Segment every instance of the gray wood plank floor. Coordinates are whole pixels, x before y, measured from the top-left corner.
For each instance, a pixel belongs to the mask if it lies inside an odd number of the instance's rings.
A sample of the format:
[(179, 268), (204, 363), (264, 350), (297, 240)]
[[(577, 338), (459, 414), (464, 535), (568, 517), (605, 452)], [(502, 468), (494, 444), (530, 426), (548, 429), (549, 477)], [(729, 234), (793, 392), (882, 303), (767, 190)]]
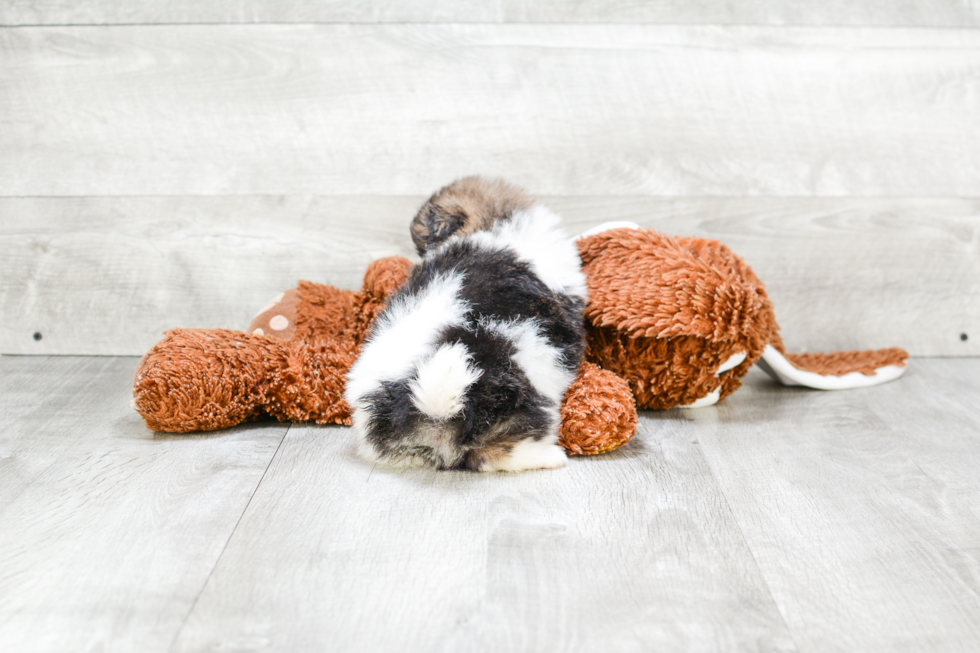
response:
[(422, 650), (600, 651), (681, 650), (891, 651), (976, 650), (980, 645), (980, 405), (980, 359), (915, 359), (905, 378), (884, 386), (837, 394), (775, 387), (758, 371), (726, 403), (709, 409), (643, 414), (639, 435), (629, 446), (604, 457), (573, 460), (561, 471), (491, 476), (372, 468), (354, 456), (349, 429), (263, 422), (208, 436), (162, 437), (149, 432), (128, 405), (134, 358), (4, 357), (0, 367), (0, 651), (269, 651)]

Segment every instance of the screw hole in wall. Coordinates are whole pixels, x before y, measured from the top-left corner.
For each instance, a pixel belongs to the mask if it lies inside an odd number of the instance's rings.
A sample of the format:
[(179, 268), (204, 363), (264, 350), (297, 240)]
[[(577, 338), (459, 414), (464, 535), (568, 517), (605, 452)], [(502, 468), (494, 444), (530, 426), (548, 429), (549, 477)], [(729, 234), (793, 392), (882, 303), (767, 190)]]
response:
[(966, 341), (968, 340), (968, 334), (966, 333), (961, 333), (960, 336), (960, 340), (965, 342)]
[(39, 332), (34, 332), (33, 337), (34, 341), (38, 341), (42, 340), (43, 335)]

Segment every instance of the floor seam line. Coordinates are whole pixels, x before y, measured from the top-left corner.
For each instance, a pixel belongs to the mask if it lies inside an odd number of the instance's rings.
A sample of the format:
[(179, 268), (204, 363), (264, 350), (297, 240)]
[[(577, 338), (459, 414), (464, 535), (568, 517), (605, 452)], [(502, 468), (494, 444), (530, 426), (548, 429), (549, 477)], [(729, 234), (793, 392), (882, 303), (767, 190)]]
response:
[(731, 500), (723, 487), (700, 442), (700, 436), (695, 444), (714, 481), (720, 495), (724, 499), (725, 505), (738, 531), (739, 536), (745, 545), (769, 596), (797, 652), (802, 651), (793, 631), (787, 621), (781, 605), (774, 597), (769, 580), (763, 572), (758, 560), (733, 509)]
[(282, 437), (248, 500), (215, 561), (190, 606), (175, 634), (168, 649), (168, 653), (172, 652), (177, 642), (197, 604), (225, 553), (240, 524), (273, 463), (292, 425), (286, 427)]

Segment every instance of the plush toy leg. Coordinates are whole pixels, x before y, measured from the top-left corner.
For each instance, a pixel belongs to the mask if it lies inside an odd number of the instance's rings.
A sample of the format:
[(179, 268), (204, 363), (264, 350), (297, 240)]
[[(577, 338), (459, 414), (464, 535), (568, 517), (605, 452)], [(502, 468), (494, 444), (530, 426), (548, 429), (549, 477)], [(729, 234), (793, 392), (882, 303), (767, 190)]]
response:
[(801, 386), (825, 390), (849, 389), (876, 385), (899, 378), (906, 370), (908, 355), (905, 351), (897, 348), (865, 351), (839, 352), (824, 354), (785, 354), (772, 345), (767, 345), (758, 364), (773, 379), (787, 386)]
[(587, 362), (582, 367), (578, 377), (567, 390), (561, 411), (561, 423), (559, 431), (559, 443), (568, 455), (589, 455), (609, 452), (628, 442), (636, 432), (637, 416), (633, 394), (626, 381), (609, 371)]

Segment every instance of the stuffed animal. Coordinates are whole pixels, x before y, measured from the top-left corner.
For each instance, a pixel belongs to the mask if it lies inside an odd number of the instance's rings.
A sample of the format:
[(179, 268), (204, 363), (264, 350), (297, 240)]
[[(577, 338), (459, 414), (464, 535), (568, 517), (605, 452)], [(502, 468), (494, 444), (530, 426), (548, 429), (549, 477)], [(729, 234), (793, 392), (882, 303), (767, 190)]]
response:
[[(736, 391), (749, 367), (756, 362), (779, 382), (830, 390), (871, 385), (897, 378), (904, 371), (907, 354), (899, 349), (829, 354), (785, 354), (766, 289), (749, 267), (721, 243), (697, 238), (672, 238), (625, 223), (584, 234), (578, 241), (589, 291), (586, 361), (567, 393), (561, 410), (560, 443), (570, 455), (597, 454), (613, 450), (633, 438), (637, 421), (636, 410), (710, 406)], [(350, 424), (350, 411), (343, 398), (344, 379), (384, 302), (404, 281), (412, 264), (406, 258), (390, 257), (373, 262), (366, 271), (362, 291), (354, 292), (303, 281), (258, 314), (246, 331), (174, 329), (139, 361), (134, 382), (134, 404), (150, 429), (177, 432), (221, 429), (267, 414), (285, 421)]]

